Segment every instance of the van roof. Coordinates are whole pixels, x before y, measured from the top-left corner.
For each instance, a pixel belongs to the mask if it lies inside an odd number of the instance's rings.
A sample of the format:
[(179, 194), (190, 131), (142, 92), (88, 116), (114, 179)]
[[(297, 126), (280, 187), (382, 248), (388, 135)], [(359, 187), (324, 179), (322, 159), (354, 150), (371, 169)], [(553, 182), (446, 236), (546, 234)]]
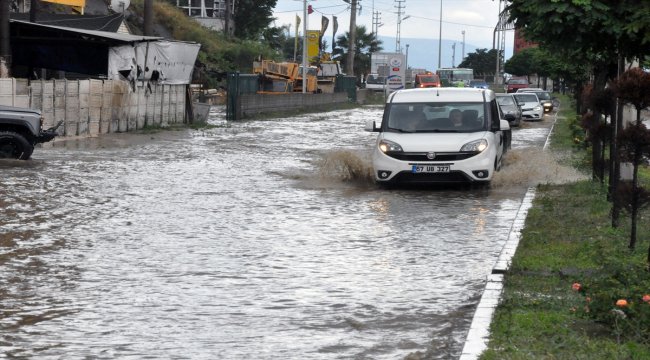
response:
[(448, 88), (429, 88), (407, 89), (401, 90), (394, 92), (388, 97), (387, 102), (407, 103), (412, 102), (461, 102), (484, 101), (490, 101), (495, 98), (494, 92), (488, 89), (468, 88), (456, 88), (450, 87)]

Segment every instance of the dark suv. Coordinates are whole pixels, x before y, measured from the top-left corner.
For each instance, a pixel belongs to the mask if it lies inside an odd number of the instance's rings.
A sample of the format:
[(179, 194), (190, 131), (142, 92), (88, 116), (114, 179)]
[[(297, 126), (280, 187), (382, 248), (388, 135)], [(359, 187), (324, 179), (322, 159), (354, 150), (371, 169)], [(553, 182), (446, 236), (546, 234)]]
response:
[(30, 158), (36, 144), (47, 142), (51, 140), (58, 135), (56, 130), (64, 121), (59, 122), (55, 127), (45, 130), (42, 129), (43, 118), (40, 111), (32, 109), (7, 106), (0, 105), (0, 158), (8, 158), (13, 159), (26, 160)]

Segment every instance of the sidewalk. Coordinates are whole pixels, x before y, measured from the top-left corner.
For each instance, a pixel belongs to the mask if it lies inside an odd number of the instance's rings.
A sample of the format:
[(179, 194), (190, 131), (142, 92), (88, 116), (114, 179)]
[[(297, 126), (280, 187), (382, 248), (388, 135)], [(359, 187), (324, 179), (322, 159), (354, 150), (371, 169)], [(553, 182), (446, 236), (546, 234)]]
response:
[[(459, 360), (476, 360), (486, 350), (489, 340), (489, 328), (496, 308), (499, 303), (503, 287), (503, 278), (509, 267), (512, 257), (514, 256), (520, 240), (521, 235), (521, 231), (524, 227), (526, 218), (536, 192), (536, 187), (530, 187), (526, 192), (516, 216), (510, 229), (508, 238), (490, 275), (488, 276), (486, 285), (472, 320)], [(557, 119), (557, 111), (553, 120), (553, 124), (547, 136), (544, 149), (548, 147), (550, 138)]]

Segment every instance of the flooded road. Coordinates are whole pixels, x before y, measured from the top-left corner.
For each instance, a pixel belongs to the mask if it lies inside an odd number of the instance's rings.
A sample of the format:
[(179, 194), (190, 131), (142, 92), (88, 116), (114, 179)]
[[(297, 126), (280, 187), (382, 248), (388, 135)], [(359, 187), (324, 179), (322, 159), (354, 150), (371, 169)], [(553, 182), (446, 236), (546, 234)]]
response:
[(381, 107), (366, 108), (275, 119), (227, 123), (214, 117), (215, 128), (200, 130), (187, 129), (146, 134), (117, 134), (95, 139), (60, 141), (47, 148), (37, 148), (31, 161), (2, 161), (0, 165), (0, 352), (6, 357), (53, 359), (111, 358), (130, 359), (401, 359), (409, 355), (430, 359), (457, 359), (487, 277), (501, 250), (527, 187), (540, 180), (525, 169), (540, 168), (541, 150), (553, 119), (514, 129), (512, 157), (489, 189), (381, 190), (371, 182), (369, 156), (376, 135), (362, 131), (365, 119), (380, 119)]

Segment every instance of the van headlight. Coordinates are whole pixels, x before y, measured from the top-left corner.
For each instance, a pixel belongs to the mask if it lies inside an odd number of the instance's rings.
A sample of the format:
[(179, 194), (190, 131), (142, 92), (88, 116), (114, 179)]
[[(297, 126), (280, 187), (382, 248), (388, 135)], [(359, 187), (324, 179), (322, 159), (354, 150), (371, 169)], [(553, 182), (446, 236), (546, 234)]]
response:
[(474, 141), (464, 144), (461, 148), (460, 152), (477, 152), (479, 153), (483, 151), (488, 147), (488, 143), (486, 139), (481, 139), (479, 140)]
[(532, 110), (537, 111), (538, 111), (542, 110), (542, 106), (541, 108), (539, 105), (537, 106)]
[(379, 141), (379, 149), (384, 153), (403, 152), (403, 150), (400, 145), (392, 141), (383, 139)]

